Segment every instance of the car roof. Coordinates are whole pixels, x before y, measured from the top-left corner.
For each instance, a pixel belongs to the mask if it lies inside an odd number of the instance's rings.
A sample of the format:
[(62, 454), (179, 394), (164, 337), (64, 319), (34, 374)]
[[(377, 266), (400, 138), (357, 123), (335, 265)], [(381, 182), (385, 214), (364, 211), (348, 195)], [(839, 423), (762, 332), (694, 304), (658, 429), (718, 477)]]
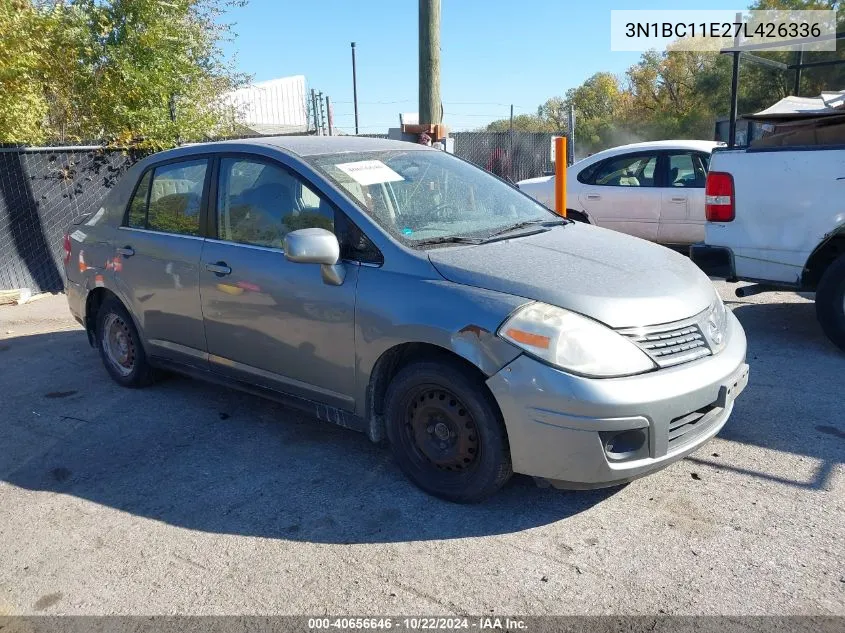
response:
[[(641, 142), (617, 146), (600, 151), (578, 160), (567, 168), (570, 170), (580, 170), (606, 158), (629, 153), (653, 150), (673, 150), (696, 151), (711, 153), (716, 147), (726, 145), (722, 142), (702, 140), (664, 140)], [(549, 175), (521, 180), (517, 184), (543, 183), (554, 179), (554, 175)]]
[(674, 149), (710, 152), (721, 143), (720, 142), (703, 140), (661, 140), (657, 141), (642, 142), (623, 145), (607, 149), (592, 155), (588, 158), (593, 158), (597, 156), (611, 156), (619, 154), (638, 151), (659, 150), (670, 150)]
[(192, 144), (183, 146), (179, 149), (189, 148), (194, 151), (224, 151), (229, 145), (265, 147), (270, 146), (290, 154), (294, 154), (302, 157), (338, 153), (353, 153), (398, 150), (406, 151), (413, 150), (432, 150), (432, 148), (420, 144), (380, 138), (353, 136), (275, 136), (252, 138), (236, 139), (207, 143)]

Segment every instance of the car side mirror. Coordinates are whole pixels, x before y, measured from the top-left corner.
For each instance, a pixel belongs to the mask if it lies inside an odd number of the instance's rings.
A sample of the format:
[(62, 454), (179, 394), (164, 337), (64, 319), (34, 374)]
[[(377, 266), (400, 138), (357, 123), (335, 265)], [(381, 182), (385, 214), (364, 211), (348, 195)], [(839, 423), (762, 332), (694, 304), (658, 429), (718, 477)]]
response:
[(345, 278), (345, 268), (340, 261), (340, 247), (336, 236), (331, 232), (322, 228), (307, 228), (289, 232), (284, 239), (284, 253), (287, 260), (296, 263), (309, 263), (321, 265), (321, 275), (324, 283), (332, 285), (341, 285)]

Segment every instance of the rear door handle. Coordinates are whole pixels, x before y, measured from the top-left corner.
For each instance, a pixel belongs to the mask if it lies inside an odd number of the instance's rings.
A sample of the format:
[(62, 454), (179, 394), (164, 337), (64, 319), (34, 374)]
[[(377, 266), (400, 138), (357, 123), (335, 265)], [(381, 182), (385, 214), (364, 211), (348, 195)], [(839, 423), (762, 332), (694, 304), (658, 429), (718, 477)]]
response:
[(687, 201), (687, 198), (685, 197), (672, 197), (671, 200), (673, 202), (682, 203)]
[(134, 249), (130, 246), (126, 246), (124, 247), (116, 249), (117, 254), (127, 258), (133, 256), (135, 253)]
[(219, 277), (225, 276), (230, 274), (232, 270), (226, 263), (221, 261), (211, 264), (206, 264), (206, 270), (214, 273)]
[(600, 200), (601, 198), (602, 197), (598, 194), (589, 194), (585, 197), (590, 200)]

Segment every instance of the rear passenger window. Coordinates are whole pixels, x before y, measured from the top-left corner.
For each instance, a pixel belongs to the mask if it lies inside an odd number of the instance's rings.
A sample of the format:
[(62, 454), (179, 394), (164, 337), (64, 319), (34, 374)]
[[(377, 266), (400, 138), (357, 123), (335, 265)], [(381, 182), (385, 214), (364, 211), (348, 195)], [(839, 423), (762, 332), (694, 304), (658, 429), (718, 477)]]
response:
[(151, 185), (147, 221), (147, 228), (151, 230), (188, 235), (200, 235), (200, 214), (202, 194), (207, 167), (207, 160), (176, 163), (157, 167), (154, 172)]
[(695, 188), (704, 188), (706, 179), (707, 166), (703, 162), (699, 154), (693, 154), (686, 153), (682, 154), (674, 154), (669, 156), (669, 168), (668, 187)]
[(130, 205), (126, 225), (133, 228), (146, 228), (146, 209), (149, 189), (151, 176), (151, 172), (147, 170), (136, 190)]
[(208, 160), (195, 160), (164, 165), (147, 171), (142, 178), (129, 205), (125, 226), (184, 235), (199, 235), (201, 202)]

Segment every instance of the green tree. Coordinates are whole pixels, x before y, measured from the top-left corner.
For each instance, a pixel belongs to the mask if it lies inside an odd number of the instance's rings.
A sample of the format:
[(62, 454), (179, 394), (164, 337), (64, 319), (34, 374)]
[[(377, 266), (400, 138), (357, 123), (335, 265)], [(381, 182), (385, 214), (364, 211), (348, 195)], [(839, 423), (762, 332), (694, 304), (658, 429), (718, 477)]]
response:
[[(604, 72), (595, 74), (576, 87), (567, 90), (564, 97), (554, 97), (538, 108), (538, 116), (532, 119), (537, 131), (565, 131), (566, 111), (571, 103), (576, 109), (575, 147), (577, 156), (628, 142), (674, 138), (713, 138), (714, 121), (729, 114), (732, 65), (731, 56), (707, 51), (683, 51), (671, 47), (667, 52), (648, 51), (620, 77)], [(741, 64), (738, 103), (740, 114), (759, 111), (793, 92), (794, 71), (783, 71), (745, 61)], [(804, 69), (800, 91), (803, 96), (816, 95), (823, 90), (841, 90), (845, 85), (845, 65)], [(834, 9), (838, 11), (839, 31), (845, 30), (845, 3), (841, 0), (755, 0), (750, 10), (776, 10)], [(756, 55), (785, 63), (793, 63), (797, 54), (789, 51), (755, 51)], [(805, 61), (820, 61), (828, 59), (845, 59), (845, 48), (840, 44), (838, 52), (805, 54)], [(492, 129), (507, 130), (507, 120), (491, 123)]]
[[(236, 72), (222, 53), (221, 44), (232, 33), (221, 17), (232, 0), (57, 0), (36, 2), (29, 0), (0, 0), (0, 28), (4, 34), (0, 48), (0, 97), (4, 113), (24, 111), (28, 115), (16, 123), (0, 118), (0, 141), (35, 142), (46, 139), (68, 141), (105, 138), (120, 144), (133, 144), (156, 149), (180, 142), (229, 133), (233, 127), (233, 114), (222, 98), (225, 93), (244, 84), (247, 78)], [(8, 41), (5, 33), (16, 33)]]
[(41, 78), (42, 60), (45, 54), (44, 43), (38, 39), (40, 16), (29, 0), (0, 0), (0, 78), (0, 141), (18, 143), (42, 141), (44, 137), (41, 123), (47, 112), (47, 102), (41, 89)]
[(567, 101), (560, 97), (552, 97), (538, 108), (538, 116), (546, 122), (551, 131), (559, 133), (565, 133), (568, 129), (568, 119), (569, 105)]
[(611, 73), (601, 72), (593, 75), (578, 87), (568, 90), (563, 102), (567, 107), (571, 104), (575, 107), (576, 121), (574, 139), (576, 155), (581, 155), (616, 144), (624, 143), (630, 140), (621, 136), (626, 127), (630, 105), (630, 95), (619, 78)]
[[(554, 131), (546, 120), (539, 115), (533, 114), (520, 114), (513, 117), (513, 129), (518, 132), (550, 132)], [(495, 132), (507, 132), (510, 128), (510, 119), (501, 119), (492, 122), (485, 127), (486, 131)]]
[[(524, 132), (540, 132), (565, 133), (567, 128), (568, 116), (567, 117), (568, 105), (561, 97), (552, 97), (539, 107), (536, 114), (521, 114), (514, 117), (513, 126), (515, 131)], [(500, 132), (510, 131), (510, 119), (501, 119), (492, 122), (485, 127), (485, 131)]]

